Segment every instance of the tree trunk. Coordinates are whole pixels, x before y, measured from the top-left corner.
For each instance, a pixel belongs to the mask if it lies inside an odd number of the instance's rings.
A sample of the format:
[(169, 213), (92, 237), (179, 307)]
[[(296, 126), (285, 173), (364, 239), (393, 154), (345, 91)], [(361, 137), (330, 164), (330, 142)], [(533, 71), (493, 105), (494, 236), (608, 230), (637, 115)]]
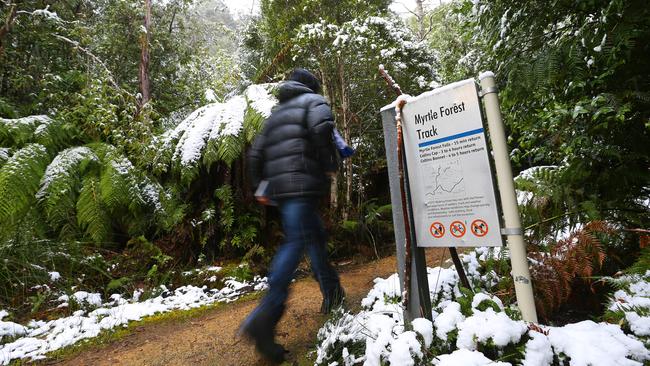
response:
[(17, 4), (12, 4), (4, 23), (4, 24), (0, 29), (0, 56), (4, 55), (4, 45), (3, 40), (10, 31), (15, 19), (16, 15), (16, 10)]
[(426, 36), (425, 17), (425, 16), (423, 4), (423, 0), (416, 0), (416, 8), (415, 10), (416, 16), (418, 23), (418, 38), (423, 41)]
[[(350, 107), (347, 92), (343, 62), (340, 58), (338, 61), (338, 66), (341, 100), (341, 109), (343, 136), (345, 140), (349, 143), (351, 134), (348, 113)], [(352, 177), (352, 157), (350, 157), (344, 161), (346, 185), (345, 196), (345, 204), (343, 212), (343, 219), (348, 220), (351, 207)]]
[(142, 30), (140, 39), (141, 47), (141, 56), (139, 68), (139, 75), (141, 99), (140, 105), (143, 106), (150, 100), (150, 93), (149, 64), (149, 48), (150, 36), (149, 36), (151, 17), (151, 0), (144, 0), (145, 4), (145, 10), (143, 30)]
[[(330, 209), (333, 214), (338, 210), (338, 182), (336, 174), (331, 180), (330, 193)], [(329, 98), (331, 103), (333, 104), (334, 96), (335, 92), (333, 86), (328, 77), (326, 70), (321, 69), (321, 78), (322, 82), (323, 90)], [(336, 215), (332, 215), (333, 217)]]

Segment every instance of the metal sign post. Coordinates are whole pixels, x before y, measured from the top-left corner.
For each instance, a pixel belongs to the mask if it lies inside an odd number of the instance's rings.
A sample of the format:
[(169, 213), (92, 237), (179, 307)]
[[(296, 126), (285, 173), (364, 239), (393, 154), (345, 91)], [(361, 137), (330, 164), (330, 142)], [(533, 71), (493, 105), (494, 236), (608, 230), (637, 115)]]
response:
[[(486, 135), (477, 87), (474, 79), (463, 80), (407, 99), (405, 105), (403, 99), (381, 109), (384, 131), (395, 231), (399, 274), (406, 307), (405, 318), (410, 319), (420, 316), (431, 317), (431, 309), (424, 258), (422, 247), (450, 247), (459, 276), (463, 274), (462, 264), (455, 253), (455, 247), (503, 246), (503, 235), (507, 235), (518, 303), (525, 321), (537, 322), (531, 284), (506, 141), (492, 74), (485, 73), (480, 77), (502, 205), (505, 228), (502, 228), (495, 192)], [(381, 70), (390, 86), (393, 80)], [(469, 287), (469, 281), (464, 279), (463, 286)], [(396, 132), (396, 112), (399, 120)], [(398, 163), (403, 164), (403, 169), (398, 169)]]
[(509, 248), (516, 295), (518, 306), (522, 313), (523, 320), (537, 323), (537, 317), (525, 246), (514, 186), (512, 171), (500, 109), (493, 72), (485, 72), (479, 77), (482, 90), (483, 99), (489, 130), (503, 212), (505, 228), (502, 233), (507, 236), (507, 243)]
[[(409, 321), (419, 317), (424, 317), (431, 320), (432, 316), (428, 281), (426, 273), (426, 264), (424, 256), (424, 248), (416, 246), (416, 243), (412, 241), (411, 246), (412, 254), (409, 264), (406, 260), (405, 233), (405, 224), (401, 197), (398, 167), (396, 118), (395, 107), (381, 109), (381, 113), (387, 161), (392, 208), (392, 213), (395, 237), (398, 274), (400, 278), (400, 292), (409, 294), (409, 300), (404, 315), (405, 319)], [(408, 265), (412, 274), (409, 284), (405, 284), (405, 274)], [(413, 228), (411, 224), (411, 237), (414, 238)], [(405, 208), (410, 211), (409, 207)]]

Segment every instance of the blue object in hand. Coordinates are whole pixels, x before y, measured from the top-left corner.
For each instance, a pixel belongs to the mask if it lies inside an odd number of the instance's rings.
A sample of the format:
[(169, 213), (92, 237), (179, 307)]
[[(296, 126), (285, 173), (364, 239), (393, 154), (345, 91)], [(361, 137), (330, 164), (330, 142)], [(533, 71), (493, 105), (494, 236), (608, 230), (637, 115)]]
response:
[(347, 158), (351, 156), (355, 153), (355, 150), (347, 144), (336, 128), (334, 128), (333, 131), (333, 139), (340, 156), (343, 159)]

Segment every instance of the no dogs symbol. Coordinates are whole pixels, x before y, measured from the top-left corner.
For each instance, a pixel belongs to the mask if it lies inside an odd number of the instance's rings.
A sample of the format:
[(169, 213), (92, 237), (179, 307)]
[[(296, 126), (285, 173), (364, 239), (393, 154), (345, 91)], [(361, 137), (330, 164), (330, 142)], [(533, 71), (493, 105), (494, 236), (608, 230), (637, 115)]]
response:
[(435, 238), (439, 238), (443, 237), (445, 232), (445, 228), (443, 224), (439, 222), (435, 222), (431, 224), (430, 228), (430, 232)]
[(483, 220), (479, 219), (477, 219), (472, 222), (471, 226), (471, 230), (474, 235), (478, 237), (482, 237), (486, 235), (488, 232), (488, 227), (487, 223)]
[(451, 223), (450, 227), (450, 231), (453, 236), (458, 238), (463, 237), (466, 231), (466, 227), (464, 223), (460, 221), (455, 221)]

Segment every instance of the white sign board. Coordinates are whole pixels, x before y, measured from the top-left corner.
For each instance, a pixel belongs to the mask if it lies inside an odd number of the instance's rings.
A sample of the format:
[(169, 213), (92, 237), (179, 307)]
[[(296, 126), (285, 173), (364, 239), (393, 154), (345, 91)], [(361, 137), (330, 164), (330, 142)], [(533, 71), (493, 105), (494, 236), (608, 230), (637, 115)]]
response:
[(502, 240), (485, 135), (476, 85), (472, 78), (433, 90), (409, 99), (402, 110), (404, 140), (416, 235), (418, 246), (427, 247), (453, 247), (502, 246)]

